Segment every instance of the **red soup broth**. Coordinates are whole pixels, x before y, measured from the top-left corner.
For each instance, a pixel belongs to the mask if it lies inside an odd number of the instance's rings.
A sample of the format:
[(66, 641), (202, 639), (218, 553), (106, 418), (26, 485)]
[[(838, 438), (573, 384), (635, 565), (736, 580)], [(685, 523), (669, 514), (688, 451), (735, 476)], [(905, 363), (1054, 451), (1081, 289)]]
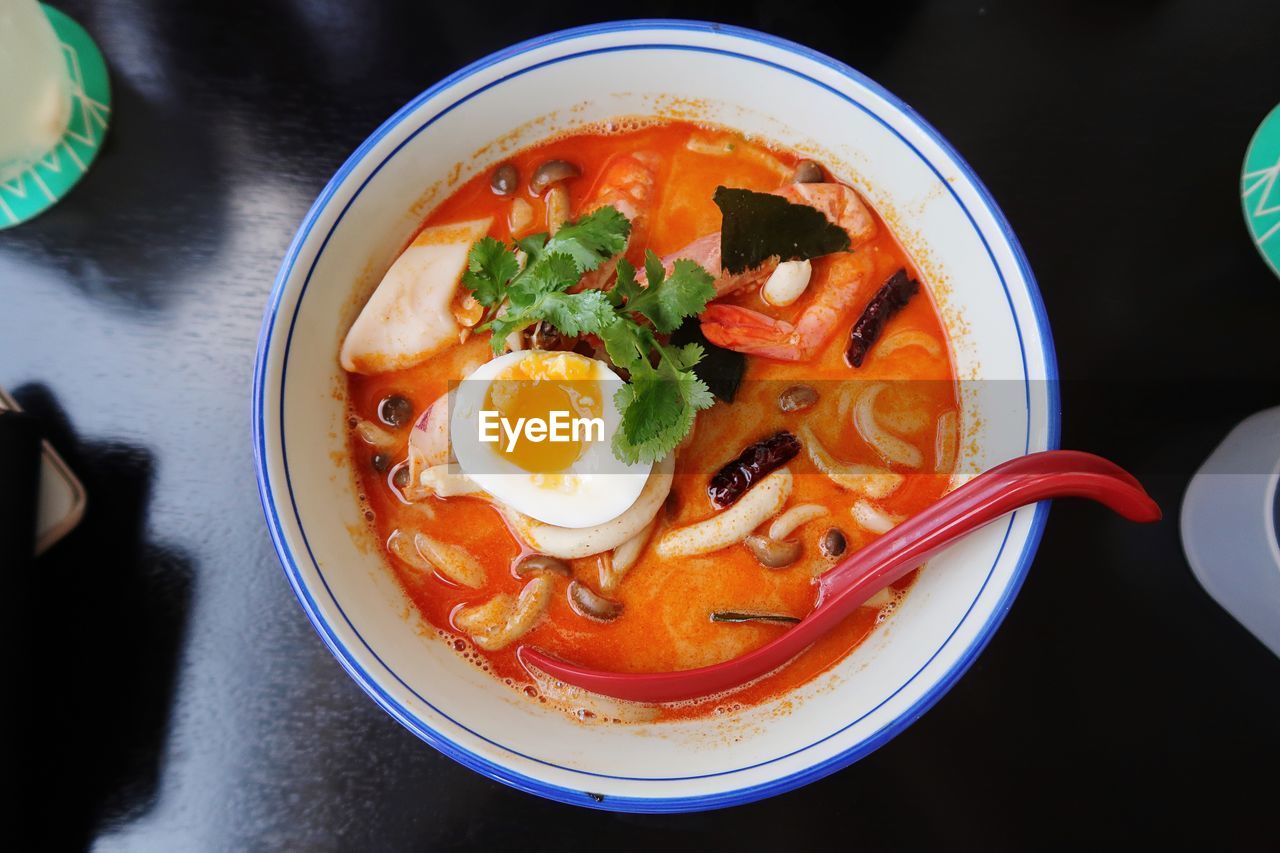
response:
[[(499, 678), (534, 696), (537, 684), (515, 656), (523, 643), (585, 665), (618, 671), (661, 671), (710, 665), (749, 652), (787, 630), (783, 624), (712, 622), (711, 611), (750, 611), (804, 616), (815, 603), (814, 577), (835, 563), (820, 552), (819, 539), (833, 527), (843, 532), (850, 553), (876, 537), (856, 522), (849, 509), (859, 499), (820, 473), (803, 452), (789, 463), (796, 483), (787, 506), (814, 503), (828, 507), (829, 515), (806, 523), (791, 536), (802, 541), (803, 556), (783, 570), (766, 569), (740, 544), (701, 556), (662, 560), (651, 545), (663, 530), (692, 523), (715, 513), (706, 495), (710, 474), (754, 441), (807, 420), (834, 456), (851, 463), (886, 464), (852, 426), (841, 383), (886, 380), (876, 408), (925, 458), (919, 471), (900, 469), (907, 481), (877, 506), (894, 518), (910, 517), (945, 493), (954, 446), (944, 447), (934, 434), (940, 414), (958, 411), (956, 384), (943, 325), (925, 287), (892, 319), (885, 333), (915, 329), (939, 343), (937, 347), (906, 346), (880, 358), (875, 351), (856, 372), (843, 360), (848, 330), (879, 286), (899, 268), (924, 281), (884, 221), (877, 218), (876, 237), (859, 247), (875, 270), (840, 319), (829, 343), (812, 360), (794, 363), (749, 356), (740, 396), (699, 414), (693, 436), (679, 452), (675, 482), (649, 545), (611, 598), (623, 604), (621, 616), (608, 623), (586, 619), (572, 610), (561, 579), (545, 618), (518, 642), (493, 653), (473, 648), (450, 618), (459, 607), (479, 604), (499, 593), (518, 594), (524, 582), (512, 570), (525, 551), (497, 511), (485, 501), (462, 497), (405, 503), (390, 483), (390, 470), (375, 471), (372, 448), (353, 430), (350, 443), (352, 461), (375, 537), (384, 544), (395, 531), (416, 531), (465, 548), (482, 562), (488, 579), (480, 589), (461, 588), (402, 562), (384, 549), (386, 560), (421, 615)], [(595, 131), (557, 137), (510, 156), (523, 181), (515, 196), (532, 206), (532, 224), (524, 232), (546, 230), (544, 200), (527, 192), (527, 177), (545, 160), (566, 159), (581, 168), (581, 176), (566, 182), (573, 214), (603, 190), (611, 159), (637, 152), (651, 152), (659, 166), (642, 243), (632, 240), (627, 257), (639, 266), (646, 247), (664, 256), (719, 228), (721, 214), (711, 198), (718, 185), (770, 191), (787, 182), (799, 159), (796, 154), (745, 139), (731, 131), (672, 121), (615, 132)], [(691, 718), (728, 706), (749, 706), (780, 696), (833, 667), (863, 641), (911, 586), (914, 574), (899, 582), (883, 606), (865, 606), (783, 668), (733, 694), (658, 708), (658, 719)], [(378, 423), (379, 401), (392, 394), (403, 395), (419, 414), (468, 369), (490, 357), (488, 334), (479, 334), (413, 367), (371, 375), (350, 374), (347, 393), (353, 418)], [(462, 184), (424, 220), (424, 227), (492, 216), (492, 237), (511, 240), (510, 219), (513, 197), (495, 194), (487, 171)], [(752, 286), (724, 299), (793, 320), (819, 289), (832, 258), (818, 258), (808, 290), (795, 304), (781, 310), (767, 305)], [(819, 389), (819, 405), (804, 412), (782, 413), (777, 404), (778, 390), (799, 381)], [(602, 555), (569, 561), (574, 577), (597, 589)], [(392, 465), (404, 461), (408, 427), (398, 432), (402, 450)]]

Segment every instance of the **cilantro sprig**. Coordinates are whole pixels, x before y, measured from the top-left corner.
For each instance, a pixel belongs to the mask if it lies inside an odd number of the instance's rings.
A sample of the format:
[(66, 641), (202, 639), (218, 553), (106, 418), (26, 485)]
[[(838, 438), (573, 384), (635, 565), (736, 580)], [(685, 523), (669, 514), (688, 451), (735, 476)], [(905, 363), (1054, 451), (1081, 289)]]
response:
[(615, 393), (615, 405), (623, 416), (611, 446), (616, 457), (628, 463), (657, 461), (670, 453), (691, 430), (697, 412), (710, 407), (715, 400), (707, 386), (692, 370), (705, 354), (700, 344), (677, 346), (662, 341), (654, 332), (668, 334), (678, 328), (684, 319), (701, 313), (715, 293), (712, 276), (694, 261), (679, 259), (668, 277), (659, 258), (650, 250), (646, 254), (647, 287), (638, 284), (633, 266), (623, 258), (618, 263), (616, 285), (607, 295), (618, 316), (599, 333), (611, 361), (630, 373), (630, 382)]
[(487, 310), (482, 328), (492, 332), (491, 347), (501, 353), (507, 335), (543, 321), (568, 336), (592, 334), (600, 338), (612, 363), (630, 374), (629, 382), (616, 392), (614, 402), (622, 417), (613, 441), (613, 453), (625, 463), (654, 462), (668, 455), (691, 430), (697, 411), (710, 407), (715, 401), (707, 386), (692, 370), (705, 353), (699, 344), (673, 345), (661, 338), (676, 330), (684, 320), (701, 313), (715, 293), (712, 276), (692, 260), (677, 260), (669, 276), (657, 255), (648, 250), (645, 263), (646, 285), (639, 284), (634, 267), (624, 258), (618, 259), (616, 285), (608, 292), (588, 289), (569, 293), (585, 273), (624, 252), (630, 232), (630, 221), (613, 207), (605, 207), (559, 229), (555, 235), (536, 234), (509, 245), (487, 237), (472, 245), (462, 283)]
[[(531, 235), (509, 246), (489, 236), (475, 243), (470, 251), (462, 282), (486, 310), (484, 328), (492, 331), (492, 349), (501, 353), (506, 336), (544, 319), (569, 336), (597, 331), (613, 311), (600, 291), (567, 294), (583, 275), (625, 249), (630, 232), (630, 221), (613, 207), (603, 207), (573, 223), (567, 223), (550, 239), (546, 233)], [(517, 251), (524, 255), (523, 264)]]

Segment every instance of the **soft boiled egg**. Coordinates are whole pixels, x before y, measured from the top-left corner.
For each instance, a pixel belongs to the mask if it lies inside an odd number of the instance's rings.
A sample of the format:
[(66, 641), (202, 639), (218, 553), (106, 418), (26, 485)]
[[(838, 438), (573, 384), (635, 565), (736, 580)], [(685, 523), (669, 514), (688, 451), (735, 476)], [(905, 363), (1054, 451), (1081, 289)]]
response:
[(618, 517), (634, 503), (644, 487), (652, 466), (647, 464), (626, 465), (614, 456), (610, 445), (621, 420), (612, 399), (624, 382), (605, 362), (570, 352), (530, 350), (507, 353), (483, 364), (458, 384), (451, 403), (450, 436), (461, 470), (495, 500), (544, 523), (571, 528), (591, 527)]

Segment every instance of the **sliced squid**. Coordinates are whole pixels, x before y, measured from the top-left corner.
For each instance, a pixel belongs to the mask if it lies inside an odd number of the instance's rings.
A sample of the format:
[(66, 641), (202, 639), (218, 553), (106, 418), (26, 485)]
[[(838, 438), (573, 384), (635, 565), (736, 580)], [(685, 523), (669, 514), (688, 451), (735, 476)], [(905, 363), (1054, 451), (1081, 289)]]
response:
[(758, 526), (781, 509), (792, 491), (793, 477), (789, 469), (784, 467), (770, 474), (753, 487), (740, 499), (727, 509), (705, 520), (664, 533), (657, 543), (657, 553), (665, 559), (709, 553), (743, 541)]
[(541, 522), (506, 506), (500, 507), (505, 519), (519, 537), (533, 549), (540, 553), (564, 559), (574, 559), (590, 556), (614, 549), (636, 536), (654, 519), (670, 491), (673, 479), (674, 459), (671, 455), (654, 465), (644, 487), (634, 503), (618, 517), (594, 526), (585, 528), (567, 528)]
[(851, 506), (850, 511), (854, 519), (861, 527), (875, 534), (881, 534), (886, 533), (902, 521), (901, 517), (887, 512), (882, 508), (863, 500), (858, 500)]
[(354, 429), (361, 439), (367, 444), (382, 450), (393, 448), (398, 444), (397, 438), (388, 431), (366, 419), (360, 419), (356, 424)]
[(392, 265), (358, 316), (345, 338), (340, 353), (341, 366), (347, 371), (368, 374), (404, 368), (420, 362), (456, 343), (462, 329), (453, 313), (455, 293), (472, 244), (488, 233), (492, 218), (425, 228)]
[(454, 624), (469, 635), (477, 646), (486, 651), (496, 651), (504, 648), (530, 631), (547, 610), (553, 592), (553, 581), (545, 576), (539, 575), (532, 578), (523, 588), (518, 597), (502, 592), (483, 604), (459, 609), (453, 616)]
[(956, 461), (956, 447), (958, 439), (958, 419), (957, 414), (953, 409), (940, 414), (937, 423), (935, 441), (935, 472), (940, 473), (949, 473), (954, 470)]
[(810, 458), (818, 469), (838, 485), (848, 490), (872, 499), (881, 499), (887, 497), (899, 488), (905, 480), (903, 475), (883, 468), (839, 461), (833, 457), (817, 438), (808, 424), (804, 424), (797, 430)]
[(414, 538), (415, 549), (428, 560), (436, 572), (458, 585), (474, 588), (482, 587), (486, 579), (485, 569), (475, 556), (463, 547), (439, 541), (418, 532)]
[(616, 591), (626, 574), (637, 562), (652, 533), (655, 524), (652, 519), (641, 531), (615, 548), (607, 559), (602, 560), (599, 572), (601, 592), (608, 594)]
[(773, 521), (768, 531), (768, 538), (777, 541), (783, 540), (803, 524), (829, 514), (828, 508), (819, 504), (800, 504), (789, 509)]
[(887, 336), (874, 345), (871, 358), (877, 359), (886, 357), (899, 350), (911, 347), (921, 348), (931, 356), (936, 358), (942, 356), (943, 350), (939, 341), (933, 336), (921, 330), (915, 329), (903, 329)]
[(413, 542), (412, 537), (400, 530), (392, 532), (386, 543), (387, 549), (395, 556), (412, 567), (421, 571), (429, 572), (434, 569), (424, 556), (418, 551)]
[(886, 387), (884, 383), (874, 383), (863, 390), (854, 404), (853, 415), (853, 422), (859, 434), (885, 461), (914, 469), (918, 469), (923, 463), (923, 455), (918, 448), (884, 429), (877, 420), (874, 411), (874, 404), (879, 395)]
[(438, 497), (445, 498), (460, 496), (479, 496), (487, 494), (454, 464), (443, 464), (426, 468), (420, 473), (418, 481), (422, 487)]
[(421, 454), (421, 461), (424, 466), (435, 466), (450, 462), (449, 420), (449, 395), (446, 393), (437, 398), (423, 413), (416, 422), (410, 433), (409, 443), (411, 448), (416, 448)]

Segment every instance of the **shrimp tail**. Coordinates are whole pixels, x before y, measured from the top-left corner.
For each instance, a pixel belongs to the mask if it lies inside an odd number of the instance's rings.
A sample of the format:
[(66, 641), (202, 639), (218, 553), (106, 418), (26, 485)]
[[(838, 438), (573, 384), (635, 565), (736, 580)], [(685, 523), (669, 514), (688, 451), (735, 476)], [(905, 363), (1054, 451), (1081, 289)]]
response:
[[(618, 156), (607, 165), (583, 212), (589, 213), (604, 206), (613, 206), (631, 222), (631, 231), (627, 248), (644, 245), (656, 177), (661, 161), (657, 154), (646, 150)], [(583, 277), (578, 289), (604, 289), (613, 278), (623, 251)]]
[(816, 286), (816, 296), (793, 323), (737, 305), (716, 303), (708, 306), (701, 316), (702, 332), (711, 343), (736, 351), (786, 361), (805, 361), (813, 357), (831, 340), (841, 316), (856, 298), (874, 267), (872, 259), (864, 252), (836, 256)]
[(712, 304), (701, 314), (701, 329), (707, 340), (718, 346), (737, 351), (787, 361), (803, 361), (812, 355), (799, 339), (795, 325), (738, 305)]

